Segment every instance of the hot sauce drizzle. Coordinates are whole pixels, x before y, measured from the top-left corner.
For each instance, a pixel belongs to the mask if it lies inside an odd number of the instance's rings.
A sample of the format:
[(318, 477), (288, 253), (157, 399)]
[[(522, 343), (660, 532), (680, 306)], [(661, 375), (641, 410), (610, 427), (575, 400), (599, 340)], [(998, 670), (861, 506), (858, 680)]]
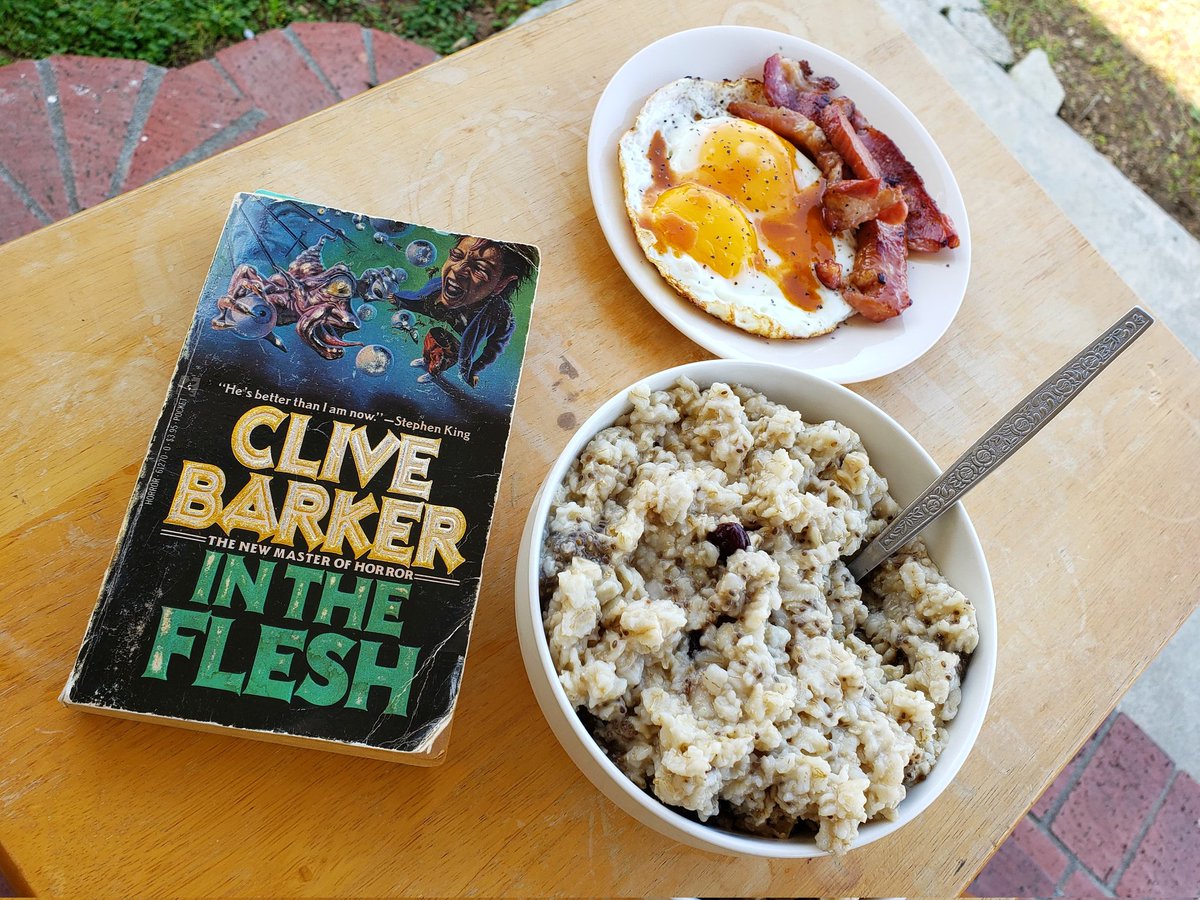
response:
[[(760, 254), (750, 263), (776, 282), (784, 297), (795, 306), (810, 312), (820, 308), (822, 286), (815, 273), (815, 263), (836, 260), (833, 237), (825, 226), (820, 213), (820, 204), (825, 184), (824, 178), (795, 191), (795, 205), (789, 204), (774, 214), (747, 216), (754, 223), (761, 243), (770, 248), (781, 262), (769, 266)], [(676, 251), (685, 252), (695, 244), (697, 230), (693, 224), (677, 216), (668, 215), (652, 221), (647, 214), (663, 191), (691, 181), (717, 191), (737, 203), (738, 183), (730, 178), (735, 172), (719, 172), (680, 174), (671, 168), (667, 143), (661, 131), (655, 131), (646, 154), (651, 170), (651, 185), (645, 193), (639, 224), (656, 235), (656, 249), (664, 253), (669, 246)]]

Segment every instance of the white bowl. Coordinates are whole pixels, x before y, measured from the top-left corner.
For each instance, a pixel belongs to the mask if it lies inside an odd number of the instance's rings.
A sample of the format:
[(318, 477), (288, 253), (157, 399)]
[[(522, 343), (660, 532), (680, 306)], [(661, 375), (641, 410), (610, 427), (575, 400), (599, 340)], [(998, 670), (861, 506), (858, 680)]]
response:
[[(674, 33), (649, 45), (627, 61), (612, 78), (598, 102), (589, 131), (587, 159), (589, 187), (600, 226), (618, 262), (644, 297), (681, 332), (719, 357), (779, 363), (842, 383), (859, 382), (889, 374), (921, 356), (941, 338), (955, 317), (965, 295), (971, 263), (971, 240), (966, 208), (954, 175), (936, 143), (913, 113), (884, 85), (848, 60), (820, 46), (792, 35), (746, 26), (711, 26)], [(920, 173), (931, 195), (956, 224), (962, 244), (935, 254), (915, 253), (909, 257), (908, 276), (913, 305), (900, 316), (875, 324), (856, 315), (828, 335), (799, 340), (771, 340), (744, 332), (708, 314), (673, 290), (645, 256), (635, 238), (626, 211), (617, 154), (618, 140), (632, 125), (648, 96), (663, 85), (687, 75), (719, 80), (747, 76), (761, 79), (764, 60), (776, 52), (809, 60), (818, 75), (833, 75), (872, 123), (890, 136)]]
[[(526, 670), (542, 712), (571, 759), (601, 792), (634, 818), (664, 835), (696, 848), (725, 854), (780, 858), (805, 858), (825, 855), (811, 838), (775, 839), (738, 834), (687, 819), (639, 788), (613, 764), (583, 726), (560, 685), (544, 634), (538, 588), (538, 565), (548, 511), (554, 491), (588, 441), (630, 408), (627, 387), (604, 403), (574, 434), (547, 476), (529, 514), (519, 552), (515, 585), (517, 630)], [(653, 390), (666, 389), (683, 375), (705, 387), (715, 381), (748, 386), (802, 413), (807, 421), (839, 420), (860, 434), (874, 467), (888, 479), (892, 495), (903, 505), (917, 496), (940, 472), (933, 460), (900, 425), (876, 406), (847, 389), (821, 378), (769, 363), (714, 360), (674, 367), (642, 379)], [(945, 576), (975, 604), (980, 640), (964, 674), (959, 715), (948, 725), (949, 742), (927, 779), (909, 789), (893, 820), (862, 825), (852, 848), (875, 841), (913, 820), (949, 785), (968, 755), (983, 722), (993, 683), (997, 648), (995, 605), (985, 557), (973, 527), (961, 504), (956, 504), (924, 533), (930, 554)]]

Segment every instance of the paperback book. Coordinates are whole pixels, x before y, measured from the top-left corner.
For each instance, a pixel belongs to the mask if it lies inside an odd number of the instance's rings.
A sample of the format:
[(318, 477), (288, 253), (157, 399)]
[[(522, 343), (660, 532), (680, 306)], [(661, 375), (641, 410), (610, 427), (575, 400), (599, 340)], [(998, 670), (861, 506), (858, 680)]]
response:
[(534, 302), (539, 256), (536, 247), (361, 215), (260, 192), (237, 195), (223, 231), (89, 625), (62, 701), (79, 709), (429, 765), (443, 760), (463, 672), (486, 546)]

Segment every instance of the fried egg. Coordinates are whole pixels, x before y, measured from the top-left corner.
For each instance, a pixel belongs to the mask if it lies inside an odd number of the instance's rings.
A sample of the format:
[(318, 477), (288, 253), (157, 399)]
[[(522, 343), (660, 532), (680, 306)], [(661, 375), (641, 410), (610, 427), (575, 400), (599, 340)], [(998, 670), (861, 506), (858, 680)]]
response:
[(789, 142), (759, 124), (730, 115), (728, 105), (737, 101), (764, 102), (762, 83), (748, 79), (720, 82), (687, 77), (662, 87), (646, 101), (632, 128), (620, 139), (619, 154), (626, 208), (643, 251), (673, 288), (710, 314), (745, 331), (774, 338), (803, 338), (827, 333), (854, 313), (840, 294), (820, 283), (813, 267), (820, 261), (836, 261), (848, 275), (855, 257), (853, 244), (827, 230), (820, 215), (821, 172)]

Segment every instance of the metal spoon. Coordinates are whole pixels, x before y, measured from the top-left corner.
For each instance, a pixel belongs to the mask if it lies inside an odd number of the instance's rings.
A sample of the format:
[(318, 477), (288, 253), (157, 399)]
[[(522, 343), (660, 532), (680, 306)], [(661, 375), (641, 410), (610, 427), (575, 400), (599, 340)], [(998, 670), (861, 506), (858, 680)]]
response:
[(896, 551), (908, 543), (984, 478), (1010, 457), (1069, 403), (1111, 362), (1153, 324), (1154, 319), (1140, 307), (1134, 307), (1120, 319), (1007, 413), (890, 523), (877, 537), (850, 559), (848, 567), (855, 580), (860, 581)]

